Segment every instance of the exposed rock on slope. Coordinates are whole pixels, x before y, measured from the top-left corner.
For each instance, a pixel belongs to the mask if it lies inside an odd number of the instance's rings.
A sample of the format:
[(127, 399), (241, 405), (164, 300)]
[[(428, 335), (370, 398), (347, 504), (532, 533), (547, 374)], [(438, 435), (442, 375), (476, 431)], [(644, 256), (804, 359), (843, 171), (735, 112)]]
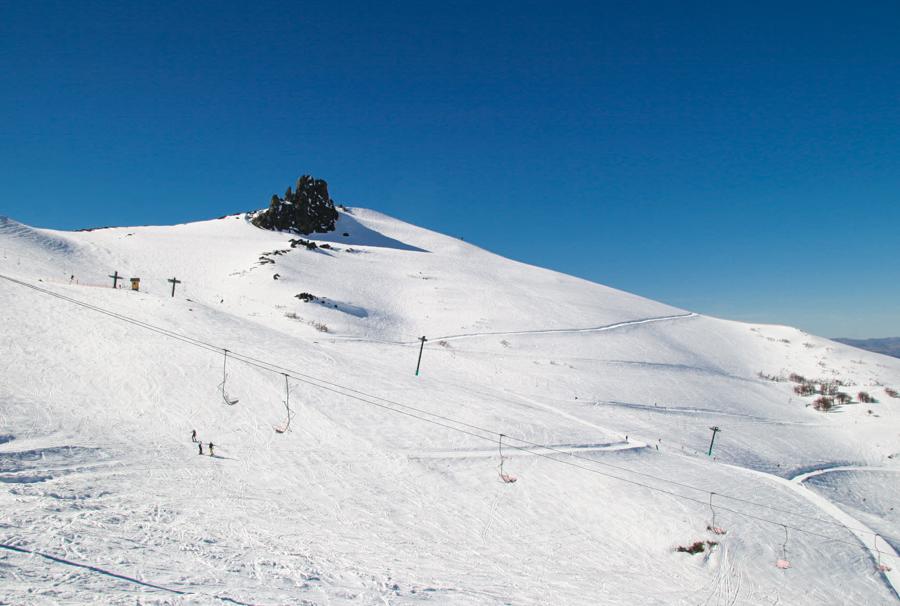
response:
[(260, 212), (252, 219), (253, 224), (264, 229), (290, 231), (303, 234), (316, 232), (323, 233), (333, 231), (338, 215), (333, 201), (329, 195), (326, 180), (316, 179), (309, 175), (303, 175), (297, 181), (295, 190), (288, 188), (283, 198), (273, 195), (268, 209)]

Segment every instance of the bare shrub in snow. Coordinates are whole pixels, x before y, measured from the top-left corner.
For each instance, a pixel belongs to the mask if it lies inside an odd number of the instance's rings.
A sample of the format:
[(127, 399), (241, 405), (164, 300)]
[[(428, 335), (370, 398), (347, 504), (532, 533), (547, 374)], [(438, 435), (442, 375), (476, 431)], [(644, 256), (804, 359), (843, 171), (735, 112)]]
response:
[(328, 333), (329, 329), (325, 323), (314, 321), (309, 321), (309, 325), (315, 328), (318, 332)]
[(840, 405), (848, 404), (852, 399), (850, 395), (844, 392), (839, 392), (835, 395), (835, 399)]
[(676, 547), (675, 552), (688, 553), (692, 555), (703, 552), (708, 548), (710, 549), (719, 544), (715, 541), (696, 541), (689, 545)]
[(801, 375), (795, 373), (791, 373), (788, 378), (791, 382), (798, 383), (802, 384), (807, 383), (807, 379)]
[(794, 386), (794, 393), (801, 396), (810, 396), (816, 394), (816, 388), (814, 384), (808, 383), (803, 383)]
[(857, 395), (858, 401), (862, 403), (874, 403), (878, 401), (865, 391), (860, 391)]
[(784, 377), (782, 376), (770, 375), (761, 371), (757, 373), (759, 378), (765, 380), (775, 382), (781, 382), (785, 381)]
[(832, 382), (822, 382), (820, 386), (819, 393), (826, 396), (834, 396), (838, 393), (838, 389), (836, 384)]
[(897, 390), (887, 387), (885, 387), (884, 391), (889, 397), (894, 398), (900, 398), (900, 394), (898, 394)]
[(834, 405), (834, 399), (830, 397), (826, 396), (821, 396), (813, 402), (813, 406), (816, 410), (823, 411), (828, 411), (832, 409)]

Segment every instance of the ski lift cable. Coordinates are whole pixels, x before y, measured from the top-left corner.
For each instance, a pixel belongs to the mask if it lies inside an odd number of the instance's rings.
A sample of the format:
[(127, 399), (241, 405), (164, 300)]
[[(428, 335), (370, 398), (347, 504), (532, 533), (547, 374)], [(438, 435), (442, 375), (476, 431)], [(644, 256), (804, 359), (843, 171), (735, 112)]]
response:
[(785, 538), (781, 549), (781, 555), (780, 559), (776, 560), (775, 566), (780, 569), (785, 570), (791, 568), (791, 564), (787, 557), (787, 552), (786, 552), (788, 540), (788, 527), (782, 524), (784, 531)]
[(283, 428), (281, 427), (274, 427), (276, 433), (282, 434), (288, 431), (292, 419), (292, 415), (290, 407), (290, 400), (289, 402), (290, 391), (288, 379), (288, 375), (286, 373), (282, 373), (284, 377), (285, 381), (285, 398), (284, 403), (286, 407), (287, 411), (287, 419), (286, 423)]
[[(189, 337), (64, 295), (0, 274), (0, 278), (124, 321), (216, 353), (223, 349), (195, 338)], [(490, 430), (409, 406), (391, 402), (397, 405), (448, 421), (444, 423), (347, 393), (306, 380), (291, 373), (282, 373), (294, 379), (340, 395), (471, 436), (479, 439), (493, 441), (493, 438), (448, 424), (455, 423), (489, 434)], [(570, 461), (556, 458), (547, 453), (537, 452), (528, 447), (508, 443), (508, 447), (553, 461), (651, 490), (680, 499), (706, 505), (705, 501), (669, 490), (611, 474)], [(730, 508), (720, 506), (721, 510), (769, 524), (777, 525), (834, 542), (846, 544), (856, 547), (856, 543)], [(800, 513), (776, 508), (716, 492), (721, 497), (820, 522), (833, 525), (851, 531), (868, 534), (879, 534), (868, 530), (854, 529), (839, 523)], [(231, 352), (233, 357), (249, 365), (273, 372), (272, 368), (283, 368), (276, 365)], [(640, 472), (607, 464), (625, 472), (645, 476), (692, 490), (705, 492), (709, 491), (686, 484), (671, 481)], [(527, 445), (584, 459), (593, 463), (603, 463), (548, 446), (517, 438), (510, 438)], [(333, 385), (350, 392), (361, 393), (373, 398), (386, 399), (325, 381), (318, 380), (327, 385)], [(873, 551), (887, 557), (898, 557), (893, 554), (880, 551), (877, 547)]]
[(876, 566), (876, 570), (883, 573), (892, 571), (892, 568), (886, 564), (882, 563), (882, 557), (883, 553), (878, 548), (878, 540), (880, 536), (879, 534), (875, 534), (873, 545), (874, 545), (874, 551), (878, 553), (877, 561)]
[(499, 476), (502, 481), (507, 484), (511, 484), (517, 481), (516, 477), (506, 473), (504, 470), (504, 458), (502, 450), (502, 445), (504, 434), (500, 432), (498, 440), (499, 462)]
[[(379, 396), (334, 383), (304, 374), (291, 372), (294, 379), (350, 398), (359, 399), (352, 395), (322, 386), (324, 385), (385, 402), (448, 422), (479, 431), (496, 434), (493, 430), (461, 421), (452, 418), (398, 402)], [(635, 470), (630, 468), (601, 461), (551, 446), (503, 434), (505, 438), (524, 444), (530, 448), (519, 448), (511, 444), (506, 445), (529, 453), (536, 454), (532, 448), (538, 448), (605, 467), (659, 481), (682, 488), (709, 494), (709, 489), (699, 487)], [(812, 515), (777, 507), (767, 504), (715, 491), (716, 496), (733, 501), (783, 514), (806, 519), (865, 534), (876, 534), (874, 531), (850, 527), (839, 522)], [(291, 370), (240, 354), (243, 361), (262, 369), (271, 366), (284, 370)]]
[[(379, 396), (334, 383), (256, 358), (229, 350), (233, 358), (252, 366), (272, 372), (288, 371), (296, 380), (323, 388), (316, 382), (382, 401), (475, 430), (496, 434), (491, 430), (384, 398)], [(201, 340), (150, 324), (146, 322), (115, 312), (0, 274), (6, 280), (121, 320), (201, 348), (218, 353), (225, 349)], [(609, 463), (520, 438), (506, 436), (510, 439), (532, 447), (544, 449), (598, 465), (645, 477), (683, 488), (705, 493), (710, 490)], [(844, 528), (843, 524), (816, 516), (788, 510), (723, 493), (717, 493), (720, 497), (753, 506), (784, 514), (812, 520)], [(871, 530), (853, 529), (864, 534), (874, 534)]]
[[(224, 349), (209, 343), (115, 312), (0, 274), (0, 278), (101, 313), (201, 348), (217, 353)], [(396, 402), (357, 390), (299, 373), (295, 375), (292, 370), (291, 378), (335, 393), (416, 418), (453, 430), (458, 431), (484, 439), (485, 437), (452, 426), (421, 417), (316, 384), (315, 381), (369, 397), (378, 399), (446, 421), (489, 433), (495, 433), (487, 429)], [(549, 446), (507, 436), (512, 439), (530, 446), (564, 454), (572, 458), (579, 459), (660, 481), (695, 491), (709, 492), (704, 489), (588, 458)], [(874, 531), (850, 528), (838, 522), (827, 520), (819, 517), (779, 508), (724, 494), (718, 493), (721, 497), (785, 514), (808, 519), (867, 534), (875, 534)], [(248, 356), (231, 352), (233, 357), (249, 365), (273, 372), (272, 368), (289, 369)], [(564, 463), (571, 463), (553, 458), (529, 449), (509, 444), (510, 447)], [(576, 467), (591, 471), (596, 471), (577, 464)], [(604, 474), (625, 481), (629, 481), (609, 474)], [(734, 510), (727, 510), (734, 513), (743, 514)], [(658, 489), (669, 494), (678, 494)], [(697, 499), (690, 499), (698, 503)]]
[[(249, 364), (254, 363), (260, 368), (270, 367), (291, 373), (292, 378), (316, 386), (326, 385), (421, 413), (444, 421), (479, 431), (497, 433), (492, 430), (402, 403), (380, 396), (335, 383), (243, 354), (239, 354), (242, 361)], [(504, 434), (506, 438), (531, 447), (542, 449), (598, 465), (637, 475), (683, 488), (709, 494), (709, 489), (699, 487), (625, 467), (605, 462), (551, 446)], [(844, 528), (848, 528), (843, 524), (836, 521), (785, 509), (717, 491), (715, 496), (775, 512), (807, 519)], [(866, 534), (875, 534), (872, 530), (851, 529)]]
[(708, 530), (717, 535), (723, 535), (727, 534), (727, 530), (717, 525), (716, 515), (716, 511), (713, 505), (713, 497), (718, 493), (710, 492), (709, 499), (709, 506), (711, 511), (712, 517), (712, 521), (707, 527)]
[[(0, 278), (101, 313), (201, 348), (217, 353), (223, 349), (206, 342), (162, 328), (128, 316), (109, 310), (0, 274)], [(395, 402), (357, 390), (298, 373), (295, 373), (313, 380), (305, 380), (292, 374), (292, 378), (344, 396), (352, 398), (447, 428), (485, 439), (485, 436), (481, 436), (444, 423), (440, 423), (357, 397), (318, 385), (311, 381), (318, 381), (327, 385), (332, 385), (351, 392), (363, 394), (434, 417), (481, 431), (490, 432), (490, 430)], [(629, 473), (640, 475), (695, 491), (707, 492), (707, 490), (622, 467), (613, 465), (522, 439), (510, 438), (531, 446), (565, 454), (570, 457), (613, 468)], [(837, 522), (793, 511), (786, 510), (723, 494), (717, 493), (722, 497), (786, 514), (804, 518), (867, 534), (875, 534), (874, 531), (850, 528)], [(275, 368), (289, 369), (244, 355), (231, 352), (232, 356), (247, 364), (271, 371)], [(538, 452), (510, 444), (511, 447), (563, 463), (571, 464), (571, 462), (559, 460)], [(754, 517), (750, 514), (721, 508), (738, 514)], [(609, 474), (602, 474), (625, 481), (631, 481)], [(590, 471), (597, 471), (579, 465), (575, 466)], [(656, 489), (674, 495), (678, 493)], [(683, 497), (698, 502), (699, 500)]]
[(226, 390), (227, 372), (227, 362), (229, 350), (227, 349), (223, 349), (224, 354), (223, 367), (223, 379), (220, 385), (222, 398), (225, 403), (229, 405), (235, 405), (240, 401), (236, 398), (230, 398)]

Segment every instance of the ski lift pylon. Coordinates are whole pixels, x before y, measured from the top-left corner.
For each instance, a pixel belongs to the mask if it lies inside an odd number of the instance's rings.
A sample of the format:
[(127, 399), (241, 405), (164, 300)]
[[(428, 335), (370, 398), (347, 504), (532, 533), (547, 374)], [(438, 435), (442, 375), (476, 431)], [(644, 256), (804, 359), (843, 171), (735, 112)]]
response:
[(223, 401), (229, 405), (234, 405), (238, 403), (239, 399), (230, 397), (226, 391), (227, 371), (227, 360), (228, 350), (223, 348), (224, 357), (223, 364), (223, 379), (219, 386)]
[(782, 545), (782, 549), (781, 558), (777, 560), (775, 566), (780, 569), (785, 570), (791, 567), (791, 564), (787, 557), (786, 549), (788, 540), (788, 530), (786, 525), (782, 525), (784, 530), (785, 536), (784, 542)]
[(504, 434), (500, 433), (499, 436), (498, 446), (499, 452), (499, 476), (502, 481), (507, 484), (515, 483), (518, 477), (505, 473), (504, 468), (504, 459), (502, 451), (502, 441)]
[(716, 524), (716, 513), (713, 504), (713, 497), (715, 494), (714, 492), (710, 492), (709, 502), (709, 506), (711, 511), (712, 518), (710, 523), (706, 529), (717, 535), (724, 535), (728, 531), (721, 527)]
[(282, 373), (284, 377), (285, 381), (285, 399), (283, 403), (285, 404), (287, 411), (287, 420), (285, 425), (281, 427), (275, 427), (274, 429), (276, 433), (283, 434), (289, 430), (291, 421), (292, 415), (289, 403), (289, 396), (290, 392), (288, 380), (288, 376), (286, 373)]

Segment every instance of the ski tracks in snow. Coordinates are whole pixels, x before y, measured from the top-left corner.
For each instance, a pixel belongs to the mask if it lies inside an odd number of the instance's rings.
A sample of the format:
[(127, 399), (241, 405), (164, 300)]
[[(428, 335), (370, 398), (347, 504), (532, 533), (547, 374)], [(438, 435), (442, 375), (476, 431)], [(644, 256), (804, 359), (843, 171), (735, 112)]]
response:
[[(653, 317), (620, 322), (596, 327), (578, 328), (543, 329), (512, 331), (478, 332), (456, 334), (430, 338), (429, 341), (447, 341), (483, 337), (528, 335), (561, 334), (603, 332), (632, 326), (697, 317), (698, 313), (688, 312), (689, 313)], [(399, 342), (404, 345), (417, 345), (419, 340)]]
[[(504, 457), (544, 455), (554, 453), (608, 452), (631, 450), (645, 447), (633, 442), (626, 442), (622, 441), (598, 444), (563, 444), (559, 445), (549, 444), (545, 446), (508, 446), (510, 450), (504, 453)], [(407, 452), (407, 457), (412, 460), (437, 459), (490, 458), (497, 458), (499, 452), (495, 449), (458, 449), (458, 450), (424, 451)]]
[[(688, 312), (681, 314), (659, 316), (625, 321), (594, 327), (520, 330), (508, 331), (494, 331), (463, 333), (428, 338), (428, 342), (434, 342), (503, 336), (544, 335), (573, 334), (603, 332), (629, 327), (661, 322), (683, 320), (700, 316), (694, 312)], [(356, 337), (342, 337), (334, 336), (329, 339), (331, 343), (342, 342), (359, 342), (374, 343), (386, 345), (419, 346), (421, 340), (405, 341), (397, 341)]]
[(715, 577), (712, 582), (713, 587), (702, 606), (734, 606), (742, 594), (744, 578), (740, 569), (736, 567), (728, 549), (727, 542), (721, 542), (719, 546), (720, 559)]
[[(900, 557), (891, 545), (884, 540), (874, 542), (872, 537), (880, 537), (876, 532), (821, 495), (806, 487), (803, 483), (808, 478), (836, 471), (861, 471), (870, 470), (900, 472), (900, 470), (892, 468), (856, 466), (838, 466), (830, 468), (824, 468), (801, 474), (790, 479), (785, 479), (773, 474), (734, 465), (724, 464), (730, 467), (743, 470), (749, 473), (764, 477), (789, 489), (810, 502), (820, 510), (838, 522), (859, 540), (865, 550), (869, 553), (874, 565), (879, 559), (878, 551), (888, 556), (891, 561), (900, 561)], [(892, 570), (877, 571), (895, 595), (900, 600), (900, 570), (893, 566)]]

